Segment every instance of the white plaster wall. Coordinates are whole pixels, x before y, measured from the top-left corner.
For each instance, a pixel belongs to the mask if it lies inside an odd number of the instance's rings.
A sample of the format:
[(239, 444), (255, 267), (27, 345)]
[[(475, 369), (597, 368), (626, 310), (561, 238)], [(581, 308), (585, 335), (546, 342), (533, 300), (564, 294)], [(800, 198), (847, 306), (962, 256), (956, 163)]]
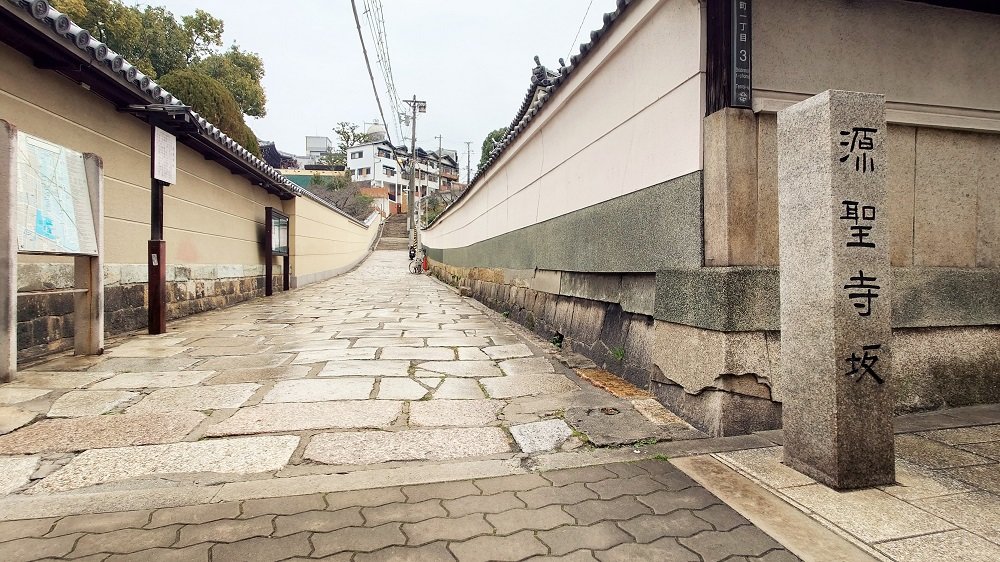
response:
[(634, 5), (547, 103), (528, 128), (462, 200), (448, 210), (423, 236), (427, 246), (440, 249), (462, 247), (599, 203), (702, 169), (701, 124), (704, 111), (703, 6), (695, 0), (648, 0)]
[(756, 0), (753, 7), (753, 65), (754, 109), (772, 112), (829, 88), (886, 94), (888, 120), (895, 123), (1000, 131), (1000, 16), (898, 0)]

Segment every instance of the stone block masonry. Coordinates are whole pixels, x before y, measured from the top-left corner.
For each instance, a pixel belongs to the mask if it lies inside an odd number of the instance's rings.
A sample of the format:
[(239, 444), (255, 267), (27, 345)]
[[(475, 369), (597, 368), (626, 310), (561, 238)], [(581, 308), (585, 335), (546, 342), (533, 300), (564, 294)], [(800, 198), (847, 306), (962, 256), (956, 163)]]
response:
[(585, 356), (601, 367), (616, 374), (643, 389), (649, 388), (654, 333), (651, 312), (652, 303), (653, 275), (586, 274), (551, 271), (525, 271), (456, 267), (430, 260), (431, 273), (447, 283), (460, 287), (462, 291), (562, 348)]
[[(224, 264), (220, 265), (171, 265), (167, 273), (167, 313), (170, 320), (231, 305), (262, 296), (264, 292), (263, 265)], [(17, 299), (18, 361), (27, 361), (49, 354), (73, 348), (73, 294), (53, 294), (22, 296)], [(114, 335), (144, 329), (147, 325), (148, 290), (146, 264), (105, 264), (105, 334)], [(69, 288), (72, 284), (72, 265), (59, 263), (29, 263), (18, 265), (18, 291), (33, 291)], [(280, 276), (275, 276), (275, 285), (280, 287)]]

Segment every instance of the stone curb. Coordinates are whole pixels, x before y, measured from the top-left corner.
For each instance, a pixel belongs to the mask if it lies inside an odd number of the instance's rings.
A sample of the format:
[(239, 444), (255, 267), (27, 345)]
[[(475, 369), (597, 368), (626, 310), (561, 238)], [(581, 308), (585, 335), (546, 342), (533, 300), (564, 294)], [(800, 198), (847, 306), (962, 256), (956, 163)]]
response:
[(477, 479), (623, 462), (631, 462), (667, 456), (683, 456), (773, 446), (770, 442), (755, 436), (734, 437), (658, 443), (638, 450), (630, 447), (605, 449), (583, 452), (558, 452), (526, 459), (486, 460), (430, 464), (360, 471), (344, 474), (324, 474), (234, 482), (209, 486), (188, 486), (100, 492), (72, 492), (32, 496), (11, 496), (0, 500), (0, 521), (198, 505), (222, 502), (313, 494), (319, 492), (349, 491)]
[(709, 455), (701, 455), (670, 460), (671, 463), (803, 560), (821, 562), (862, 562), (879, 560), (764, 489)]

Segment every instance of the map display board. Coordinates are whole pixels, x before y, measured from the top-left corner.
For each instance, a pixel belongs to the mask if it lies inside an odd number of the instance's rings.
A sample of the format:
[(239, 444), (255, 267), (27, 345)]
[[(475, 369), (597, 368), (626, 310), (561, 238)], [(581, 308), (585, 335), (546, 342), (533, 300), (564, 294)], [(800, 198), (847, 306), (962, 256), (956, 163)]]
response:
[(18, 131), (17, 138), (16, 226), (19, 253), (86, 255), (97, 256), (98, 250), (89, 188), (82, 154)]

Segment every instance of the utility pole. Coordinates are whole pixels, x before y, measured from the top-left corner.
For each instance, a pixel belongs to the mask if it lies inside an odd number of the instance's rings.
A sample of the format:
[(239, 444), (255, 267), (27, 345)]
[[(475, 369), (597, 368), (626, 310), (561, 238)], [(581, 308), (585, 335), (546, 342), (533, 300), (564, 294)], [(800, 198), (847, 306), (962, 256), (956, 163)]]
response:
[(470, 165), (471, 159), (471, 141), (466, 141), (465, 143), (467, 146), (467, 168), (466, 166), (467, 171), (466, 186), (471, 182), (471, 163)]
[(419, 233), (415, 219), (414, 207), (415, 205), (415, 197), (414, 193), (415, 189), (416, 167), (416, 117), (418, 112), (422, 113), (426, 113), (426, 102), (417, 100), (415, 94), (412, 100), (404, 100), (411, 108), (411, 159), (409, 185), (409, 191), (407, 201), (407, 209), (408, 223), (411, 230), (410, 234), (411, 242), (415, 245), (419, 247)]
[(438, 191), (440, 191), (442, 187), (443, 183), (443, 179), (441, 175), (442, 169), (442, 137), (443, 136), (439, 135), (435, 137), (439, 142), (439, 149), (437, 153), (438, 173)]

